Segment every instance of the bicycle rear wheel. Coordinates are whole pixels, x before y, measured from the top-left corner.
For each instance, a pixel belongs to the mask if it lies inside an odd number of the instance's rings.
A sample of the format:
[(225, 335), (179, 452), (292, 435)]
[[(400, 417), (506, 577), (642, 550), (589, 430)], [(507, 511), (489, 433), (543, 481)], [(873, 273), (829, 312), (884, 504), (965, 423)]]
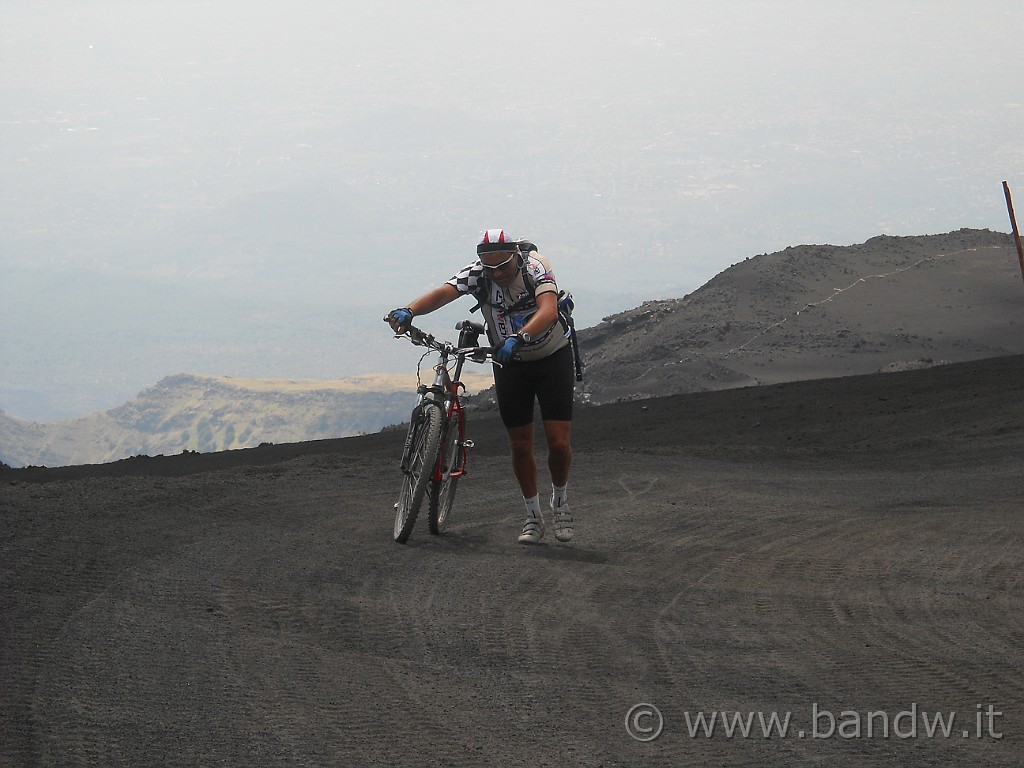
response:
[(443, 416), (441, 406), (429, 405), (423, 410), (419, 424), (413, 425), (414, 433), (410, 455), (408, 473), (404, 475), (399, 500), (396, 506), (396, 514), (394, 526), (394, 540), (399, 543), (405, 543), (410, 536), (424, 496), (436, 467)]
[(441, 450), (441, 480), (431, 481), (429, 489), (428, 520), (430, 533), (436, 535), (444, 532), (453, 501), (459, 477), (458, 473), (462, 470), (464, 448), (461, 438), (460, 413), (454, 410), (449, 416), (445, 436)]

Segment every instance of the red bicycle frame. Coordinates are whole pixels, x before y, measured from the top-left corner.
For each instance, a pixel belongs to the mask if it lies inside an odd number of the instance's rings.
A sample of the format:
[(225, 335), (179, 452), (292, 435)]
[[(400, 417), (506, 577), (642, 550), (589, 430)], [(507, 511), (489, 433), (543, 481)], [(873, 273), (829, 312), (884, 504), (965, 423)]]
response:
[(459, 465), (457, 469), (453, 468), (449, 470), (449, 476), (458, 478), (464, 474), (468, 456), (465, 446), (465, 417), (459, 394), (459, 388), (465, 389), (463, 382), (453, 383), (446, 367), (442, 363), (434, 370), (443, 376), (445, 389), (450, 394), (446, 416), (446, 429), (445, 438), (438, 453), (437, 463), (434, 469), (432, 480), (440, 483), (444, 478), (444, 470), (443, 463), (447, 452), (446, 447), (452, 436), (450, 432), (452, 415), (457, 413), (458, 433), (457, 438), (460, 446), (459, 457)]

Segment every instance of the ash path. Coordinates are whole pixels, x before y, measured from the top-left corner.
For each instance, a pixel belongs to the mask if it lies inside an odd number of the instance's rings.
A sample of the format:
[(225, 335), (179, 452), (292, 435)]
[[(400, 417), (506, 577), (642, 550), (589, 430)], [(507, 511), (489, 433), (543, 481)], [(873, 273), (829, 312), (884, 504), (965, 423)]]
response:
[[(435, 539), (421, 525), (404, 548), (391, 542), (392, 458), (401, 434), (286, 448), (213, 457), (169, 457), (103, 467), (3, 473), (0, 761), (5, 765), (733, 765), (1017, 765), (1024, 731), (1022, 580), (1021, 453), (1020, 359), (609, 406), (580, 412), (572, 501), (581, 527), (572, 545), (516, 546), (520, 514), (499, 435), (486, 415), (476, 419), (478, 455), (462, 487), (449, 534)], [(996, 706), (1002, 739), (689, 738), (686, 713), (721, 711), (792, 711), (795, 727), (810, 729), (810, 704), (836, 711), (954, 710), (972, 724), (977, 703)], [(624, 731), (625, 711), (642, 700), (657, 703), (667, 722), (659, 740), (641, 745)]]

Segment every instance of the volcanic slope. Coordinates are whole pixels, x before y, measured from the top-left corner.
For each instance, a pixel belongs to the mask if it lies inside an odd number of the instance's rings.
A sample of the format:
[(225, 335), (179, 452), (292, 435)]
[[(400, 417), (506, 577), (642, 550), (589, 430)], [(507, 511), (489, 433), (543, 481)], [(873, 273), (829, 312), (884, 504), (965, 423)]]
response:
[(586, 394), (594, 402), (874, 372), (886, 367), (906, 367), (1024, 353), (1024, 298), (1018, 261), (1010, 236), (985, 230), (962, 230), (948, 234), (916, 237), (879, 236), (855, 246), (804, 245), (750, 258), (725, 270), (695, 292), (681, 299), (656, 301), (609, 318), (579, 334), (587, 368)]
[[(103, 466), (0, 471), (0, 764), (6, 766), (193, 765), (592, 766), (850, 766), (1019, 765), (1024, 721), (1024, 545), (1024, 475), (1024, 357), (1016, 356), (910, 371), (711, 392), (580, 409), (571, 497), (579, 531), (573, 543), (522, 547), (514, 542), (522, 517), (500, 427), (492, 414), (474, 414), (470, 427), (477, 446), (445, 536), (431, 538), (422, 522), (404, 547), (390, 541), (401, 431), (338, 440), (126, 461)], [(658, 739), (644, 744), (627, 733), (627, 712), (643, 701), (659, 707), (665, 725)], [(724, 712), (752, 723), (749, 737), (690, 726)], [(764, 739), (759, 719), (775, 713), (788, 727)], [(949, 735), (931, 729), (941, 711)]]

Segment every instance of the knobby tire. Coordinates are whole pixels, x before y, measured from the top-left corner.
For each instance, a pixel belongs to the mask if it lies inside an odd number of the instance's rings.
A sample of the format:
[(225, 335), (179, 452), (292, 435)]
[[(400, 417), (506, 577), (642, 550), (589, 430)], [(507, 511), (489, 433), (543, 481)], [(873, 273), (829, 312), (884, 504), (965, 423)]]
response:
[(448, 516), (452, 506), (459, 477), (451, 474), (462, 469), (463, 448), (460, 433), (460, 420), (459, 413), (453, 410), (449, 416), (441, 457), (441, 479), (430, 483), (428, 511), (428, 522), (430, 533), (436, 535), (443, 533), (447, 524)]
[(430, 404), (423, 412), (421, 422), (416, 426), (409, 464), (409, 472), (404, 476), (399, 500), (396, 510), (394, 530), (394, 540), (399, 543), (405, 543), (412, 532), (423, 498), (432, 479), (436, 466), (444, 416), (440, 406)]

